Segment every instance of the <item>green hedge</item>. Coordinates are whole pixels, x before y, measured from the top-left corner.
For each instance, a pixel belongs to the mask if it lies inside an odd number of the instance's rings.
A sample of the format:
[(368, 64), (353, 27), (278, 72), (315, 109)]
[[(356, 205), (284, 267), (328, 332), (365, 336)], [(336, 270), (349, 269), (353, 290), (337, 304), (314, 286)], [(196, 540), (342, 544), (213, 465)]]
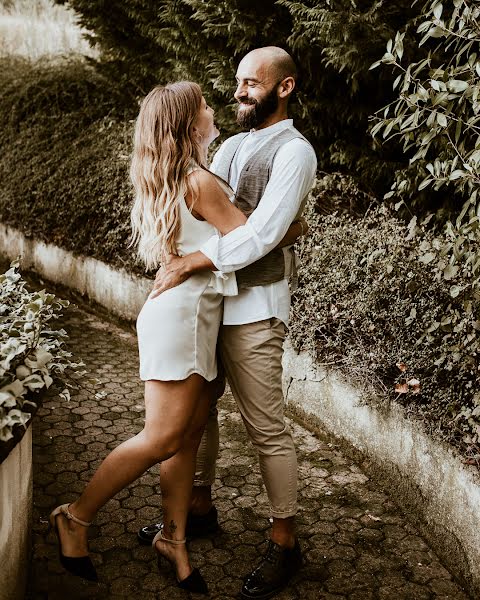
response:
[[(3, 223), (19, 228), (28, 235), (47, 242), (51, 242), (74, 252), (91, 256), (115, 265), (142, 273), (144, 268), (136, 262), (128, 245), (130, 231), (129, 218), (132, 196), (128, 173), (129, 159), (132, 145), (133, 125), (138, 109), (137, 100), (124, 94), (85, 60), (80, 59), (51, 63), (43, 61), (35, 64), (23, 60), (0, 58), (0, 217)], [(334, 180), (323, 193), (333, 207), (341, 205), (344, 192), (337, 190)], [(363, 210), (365, 194), (358, 192), (354, 199), (348, 198), (350, 210)]]
[(18, 228), (30, 236), (56, 244), (77, 253), (86, 254), (119, 266), (138, 269), (127, 246), (129, 234), (129, 214), (132, 196), (128, 176), (129, 158), (132, 134), (132, 122), (137, 110), (135, 103), (121, 96), (87, 63), (79, 59), (66, 64), (30, 63), (21, 60), (3, 59), (0, 64), (0, 179), (1, 183), (0, 214), (2, 222)]
[(480, 332), (480, 294), (458, 275), (455, 280), (455, 288), (432, 265), (434, 249), (441, 246), (445, 233), (434, 235), (412, 224), (408, 227), (384, 206), (373, 206), (362, 218), (334, 213), (325, 217), (313, 197), (307, 216), (313, 234), (300, 244), (301, 263), (299, 288), (294, 297), (290, 334), (295, 347), (310, 351), (319, 363), (341, 371), (363, 389), (365, 398), (385, 406), (394, 400), (404, 405), (407, 411), (422, 420), (430, 433), (459, 447), (468, 458), (480, 464), (480, 362), (477, 349)]

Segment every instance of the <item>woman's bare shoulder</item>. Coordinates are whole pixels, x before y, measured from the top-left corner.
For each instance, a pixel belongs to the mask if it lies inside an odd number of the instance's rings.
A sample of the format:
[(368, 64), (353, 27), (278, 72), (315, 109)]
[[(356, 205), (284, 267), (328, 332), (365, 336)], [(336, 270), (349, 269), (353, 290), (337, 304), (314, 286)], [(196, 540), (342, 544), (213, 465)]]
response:
[(211, 202), (212, 196), (222, 197), (226, 196), (225, 192), (214, 174), (206, 169), (198, 168), (191, 172), (188, 176), (190, 184), (198, 196), (199, 201), (203, 197), (208, 197)]

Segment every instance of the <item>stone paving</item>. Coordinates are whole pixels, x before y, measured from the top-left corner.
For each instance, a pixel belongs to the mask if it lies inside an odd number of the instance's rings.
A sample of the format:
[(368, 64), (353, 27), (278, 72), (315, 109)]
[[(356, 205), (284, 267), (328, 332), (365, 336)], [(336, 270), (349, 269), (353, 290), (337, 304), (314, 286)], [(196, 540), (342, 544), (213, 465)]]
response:
[[(136, 531), (140, 526), (159, 519), (161, 503), (158, 482), (158, 468), (153, 469), (109, 502), (99, 514), (90, 532), (91, 554), (99, 572), (100, 584), (87, 583), (64, 572), (58, 561), (54, 534), (48, 531), (48, 514), (57, 504), (73, 501), (107, 452), (140, 430), (143, 423), (142, 384), (138, 378), (136, 338), (133, 333), (77, 308), (71, 308), (63, 323), (71, 337), (71, 350), (85, 362), (88, 373), (69, 402), (50, 394), (34, 420), (34, 497), (33, 556), (27, 599), (71, 600), (88, 598), (112, 600), (137, 596), (143, 600), (190, 598), (189, 594), (176, 587), (172, 572), (158, 572), (152, 549), (137, 544)], [(468, 598), (426, 543), (395, 504), (391, 494), (384, 492), (331, 443), (292, 423), (298, 452), (300, 472), (300, 512), (298, 518), (298, 532), (305, 558), (305, 566), (287, 589), (276, 597), (280, 600), (463, 600)], [(221, 452), (218, 464), (215, 498), (221, 529), (218, 533), (189, 543), (193, 564), (200, 567), (209, 585), (211, 598), (226, 600), (237, 598), (242, 576), (250, 570), (263, 550), (269, 526), (267, 499), (256, 460), (231, 396), (227, 392), (221, 403)]]

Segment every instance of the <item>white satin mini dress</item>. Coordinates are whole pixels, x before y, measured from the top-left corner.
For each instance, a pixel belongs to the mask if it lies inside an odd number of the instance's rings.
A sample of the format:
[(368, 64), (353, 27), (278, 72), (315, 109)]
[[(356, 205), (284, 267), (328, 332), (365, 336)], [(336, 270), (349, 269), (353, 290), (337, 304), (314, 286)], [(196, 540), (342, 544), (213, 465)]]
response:
[[(140, 379), (145, 380), (183, 380), (193, 373), (201, 374), (208, 382), (217, 376), (216, 347), (219, 328), (223, 314), (223, 296), (238, 294), (234, 272), (227, 275), (205, 271), (193, 275), (177, 287), (167, 290), (155, 298), (148, 297), (138, 316), (136, 325), (138, 338), (140, 363)], [(195, 252), (213, 235), (219, 233), (210, 223), (194, 218), (183, 197), (180, 201), (180, 228), (177, 240), (177, 251), (180, 256)]]

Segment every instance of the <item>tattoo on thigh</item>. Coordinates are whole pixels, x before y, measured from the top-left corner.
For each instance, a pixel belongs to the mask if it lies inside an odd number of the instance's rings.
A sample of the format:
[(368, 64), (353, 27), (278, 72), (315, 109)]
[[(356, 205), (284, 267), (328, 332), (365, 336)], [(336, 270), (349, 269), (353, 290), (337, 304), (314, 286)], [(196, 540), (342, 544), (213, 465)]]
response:
[(176, 531), (177, 527), (173, 519), (172, 519), (169, 525), (169, 526), (171, 533), (174, 533)]

